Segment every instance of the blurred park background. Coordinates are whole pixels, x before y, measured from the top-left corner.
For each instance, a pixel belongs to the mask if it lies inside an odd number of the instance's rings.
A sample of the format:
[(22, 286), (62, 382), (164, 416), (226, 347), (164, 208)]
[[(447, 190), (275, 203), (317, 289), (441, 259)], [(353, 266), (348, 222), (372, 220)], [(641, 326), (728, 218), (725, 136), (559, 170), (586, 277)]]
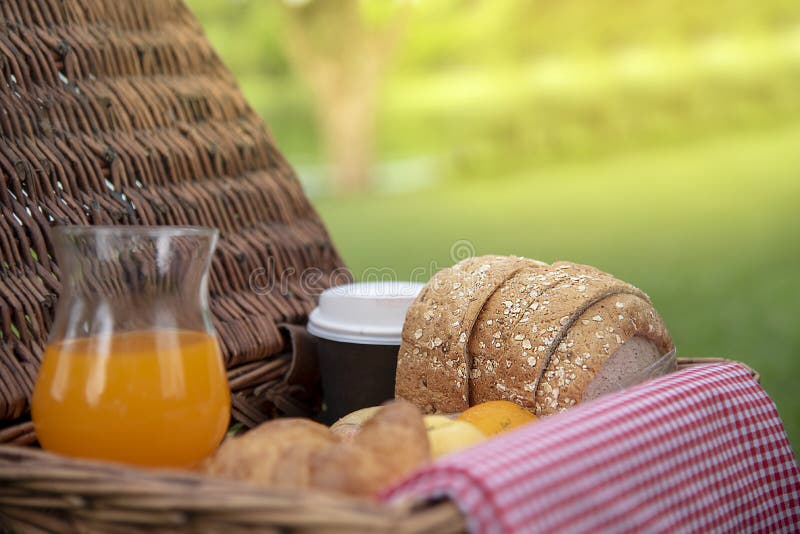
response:
[(391, 268), (402, 278), (427, 278), (434, 270), (451, 264), (454, 245), (478, 253), (516, 254), (547, 260), (564, 259), (593, 264), (645, 289), (663, 314), (682, 356), (719, 356), (742, 360), (761, 372), (763, 385), (776, 401), (796, 452), (800, 447), (800, 4), (797, 0), (385, 0), (189, 0), (209, 36), (301, 178), (349, 266), (358, 277)]

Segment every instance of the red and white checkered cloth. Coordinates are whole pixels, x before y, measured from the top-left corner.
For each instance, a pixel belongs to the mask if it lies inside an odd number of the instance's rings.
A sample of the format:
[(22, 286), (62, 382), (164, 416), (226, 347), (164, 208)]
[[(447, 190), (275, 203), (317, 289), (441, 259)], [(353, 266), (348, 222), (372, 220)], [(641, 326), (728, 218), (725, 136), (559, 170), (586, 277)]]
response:
[(443, 458), (428, 465), (383, 495), (386, 501), (448, 496), (465, 512), (471, 532), (513, 532), (800, 532), (800, 473), (774, 404), (742, 365), (725, 363), (687, 369), (575, 408), (491, 440), (479, 446)]

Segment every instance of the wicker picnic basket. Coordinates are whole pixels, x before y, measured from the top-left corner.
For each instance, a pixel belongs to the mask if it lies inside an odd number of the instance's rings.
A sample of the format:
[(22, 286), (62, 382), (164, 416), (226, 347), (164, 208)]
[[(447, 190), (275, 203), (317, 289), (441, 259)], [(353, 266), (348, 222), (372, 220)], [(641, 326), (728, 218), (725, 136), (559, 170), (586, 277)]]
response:
[[(435, 533), (464, 532), (466, 520), (453, 503), (445, 499), (429, 502), (410, 502), (390, 507), (352, 498), (307, 491), (271, 490), (256, 488), (243, 484), (185, 473), (146, 470), (66, 458), (28, 447), (0, 445), (0, 525), (21, 532), (198, 532), (279, 532), (293, 531)], [(678, 369), (700, 364), (727, 361), (719, 358), (679, 359)], [(755, 379), (759, 375), (751, 370)]]
[[(305, 337), (299, 334), (318, 290), (349, 279), (322, 223), (304, 195), (300, 183), (202, 33), (198, 23), (181, 0), (7, 0), (0, 3), (0, 58), (4, 83), (0, 92), (0, 353), (0, 527), (22, 532), (252, 531), (333, 531), (460, 532), (466, 525), (456, 506), (446, 500), (389, 507), (346, 497), (310, 492), (262, 489), (187, 473), (145, 470), (65, 458), (30, 447), (37, 441), (29, 417), (29, 400), (59, 289), (59, 270), (53, 258), (50, 228), (66, 224), (200, 225), (220, 228), (221, 240), (212, 265), (210, 290), (214, 321), (223, 349), (233, 395), (233, 420), (249, 427), (279, 415), (312, 415), (320, 402), (316, 363), (293, 358)], [(259, 268), (268, 278), (288, 269), (298, 273), (313, 268), (315, 284), (290, 279), (287, 293), (257, 294), (250, 289), (250, 275)]]
[[(233, 78), (209, 44), (194, 16), (180, 0), (15, 0), (0, 3), (0, 55), (3, 79), (0, 122), (0, 373), (0, 442), (33, 443), (28, 402), (59, 288), (59, 269), (54, 261), (50, 227), (69, 224), (199, 225), (220, 228), (221, 237), (210, 275), (211, 307), (233, 388), (233, 419), (249, 427), (279, 414), (310, 415), (319, 403), (319, 391), (305, 365), (291, 365), (290, 325), (304, 322), (315, 302), (313, 293), (349, 277), (320, 219), (305, 196), (296, 176), (279, 151), (259, 118), (245, 101)], [(249, 277), (258, 272), (263, 285), (285, 272), (303, 273), (313, 268), (316, 276), (307, 280), (288, 278), (288, 291), (253, 292)]]

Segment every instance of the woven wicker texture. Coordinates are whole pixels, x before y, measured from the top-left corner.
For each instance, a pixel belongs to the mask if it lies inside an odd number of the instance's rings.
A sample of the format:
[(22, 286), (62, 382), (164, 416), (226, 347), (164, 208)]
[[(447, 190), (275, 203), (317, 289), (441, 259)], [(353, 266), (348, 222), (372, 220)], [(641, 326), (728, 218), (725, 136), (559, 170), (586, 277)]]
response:
[[(448, 500), (419, 507), (391, 508), (340, 496), (319, 493), (261, 489), (243, 484), (193, 475), (145, 470), (69, 459), (30, 448), (0, 445), (0, 523), (20, 531), (83, 532), (142, 532), (146, 531), (191, 532), (287, 531), (322, 530), (333, 532), (421, 532), (442, 533), (463, 531), (466, 523), (457, 508)], [(678, 369), (700, 364), (727, 361), (717, 358), (703, 359), (679, 359)]]
[[(314, 293), (329, 285), (342, 264), (317, 214), (308, 202), (295, 175), (204, 36), (198, 22), (180, 0), (9, 0), (0, 2), (0, 65), (4, 82), (0, 91), (0, 322), (0, 422), (24, 418), (59, 287), (59, 271), (52, 254), (50, 227), (65, 224), (199, 225), (217, 227), (222, 233), (210, 276), (211, 307), (234, 389), (234, 418), (251, 425), (282, 411), (299, 412), (316, 402), (314, 391), (303, 394), (281, 379), (290, 367), (286, 338), (276, 325), (302, 322), (314, 304)], [(252, 273), (259, 272), (258, 286), (283, 285), (284, 291), (254, 292), (249, 285)], [(24, 442), (33, 439), (24, 426), (5, 430)], [(313, 275), (301, 282), (298, 274), (313, 268)]]
[(448, 503), (416, 511), (410, 508), (390, 508), (362, 500), (316, 492), (292, 490), (267, 490), (232, 482), (187, 474), (133, 470), (113, 465), (70, 460), (27, 448), (0, 446), (0, 527), (5, 523), (16, 531), (80, 532), (269, 532), (299, 529), (351, 532), (450, 532), (463, 530), (463, 519), (453, 505)]

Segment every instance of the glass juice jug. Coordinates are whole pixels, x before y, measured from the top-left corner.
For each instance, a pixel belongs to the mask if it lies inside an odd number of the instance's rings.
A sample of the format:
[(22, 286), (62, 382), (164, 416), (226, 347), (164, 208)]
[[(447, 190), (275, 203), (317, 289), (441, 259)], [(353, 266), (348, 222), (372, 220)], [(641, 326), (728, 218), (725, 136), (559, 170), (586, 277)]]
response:
[(101, 226), (64, 226), (53, 229), (62, 285), (53, 325), (35, 385), (32, 403), (32, 416), (38, 440), (45, 449), (66, 455), (115, 461), (146, 466), (191, 467), (213, 452), (226, 433), (230, 415), (230, 392), (219, 347), (210, 318), (207, 283), (211, 256), (217, 240), (217, 230), (191, 227)]

